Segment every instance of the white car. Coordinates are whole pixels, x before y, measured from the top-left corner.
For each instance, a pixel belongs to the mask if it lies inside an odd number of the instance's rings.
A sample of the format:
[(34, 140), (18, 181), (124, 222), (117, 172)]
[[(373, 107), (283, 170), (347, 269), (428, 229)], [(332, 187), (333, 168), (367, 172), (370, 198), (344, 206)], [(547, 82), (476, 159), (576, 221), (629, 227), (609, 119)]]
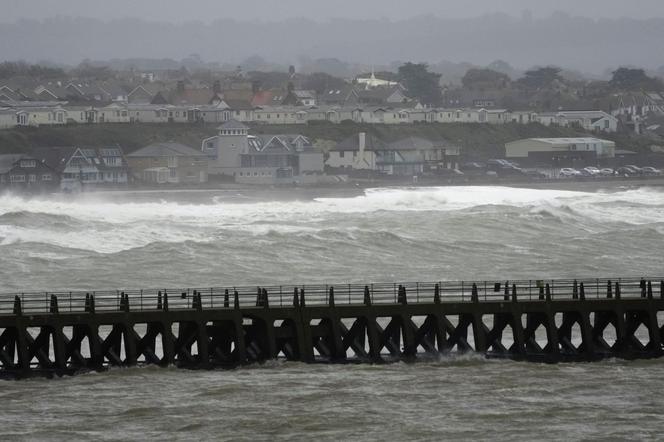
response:
[(614, 174), (614, 170), (611, 168), (603, 168), (602, 170), (601, 168), (600, 174), (603, 176), (613, 176)]
[(601, 170), (596, 167), (588, 166), (590, 167), (585, 167), (581, 172), (582, 174), (584, 170), (588, 175), (589, 175), (593, 176), (601, 174)]
[(565, 178), (578, 177), (582, 175), (578, 170), (571, 168), (562, 168), (559, 173), (559, 177)]
[(649, 166), (641, 168), (641, 170), (644, 175), (651, 176), (658, 176), (662, 175), (662, 171), (653, 167)]

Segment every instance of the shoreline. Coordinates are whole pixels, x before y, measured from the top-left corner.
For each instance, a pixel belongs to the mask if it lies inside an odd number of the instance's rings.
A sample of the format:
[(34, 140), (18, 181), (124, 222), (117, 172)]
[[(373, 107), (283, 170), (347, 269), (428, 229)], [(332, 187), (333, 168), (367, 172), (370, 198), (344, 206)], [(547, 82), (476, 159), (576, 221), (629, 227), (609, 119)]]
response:
[(664, 187), (664, 177), (635, 177), (631, 178), (583, 179), (527, 180), (422, 180), (415, 182), (407, 180), (356, 180), (345, 183), (297, 186), (297, 185), (272, 186), (229, 183), (207, 183), (207, 185), (186, 187), (178, 186), (106, 188), (91, 188), (79, 193), (69, 194), (63, 192), (43, 193), (16, 192), (9, 188), (0, 192), (0, 196), (9, 195), (27, 197), (84, 198), (98, 196), (122, 197), (127, 196), (148, 197), (152, 195), (180, 195), (213, 193), (226, 194), (230, 197), (252, 199), (251, 195), (258, 194), (263, 199), (273, 196), (277, 199), (291, 198), (348, 197), (363, 195), (368, 189), (422, 188), (443, 187), (496, 187), (553, 190), (561, 190), (595, 192), (603, 190), (621, 190), (648, 187)]

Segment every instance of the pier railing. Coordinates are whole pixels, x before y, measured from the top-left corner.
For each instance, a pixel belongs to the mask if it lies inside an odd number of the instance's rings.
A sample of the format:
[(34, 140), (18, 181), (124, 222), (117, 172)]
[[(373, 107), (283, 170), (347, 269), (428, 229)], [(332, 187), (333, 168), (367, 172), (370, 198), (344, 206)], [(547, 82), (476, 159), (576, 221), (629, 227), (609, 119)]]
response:
[(175, 289), (171, 288), (136, 290), (33, 292), (0, 294), (0, 315), (15, 314), (20, 299), (20, 313), (24, 314), (102, 311), (138, 311), (188, 309), (239, 308), (260, 308), (306, 306), (443, 303), (448, 302), (503, 302), (607, 299), (664, 297), (664, 278), (620, 278), (616, 279), (570, 279), (502, 281), (450, 281), (398, 283), (293, 285), (237, 287), (220, 287)]

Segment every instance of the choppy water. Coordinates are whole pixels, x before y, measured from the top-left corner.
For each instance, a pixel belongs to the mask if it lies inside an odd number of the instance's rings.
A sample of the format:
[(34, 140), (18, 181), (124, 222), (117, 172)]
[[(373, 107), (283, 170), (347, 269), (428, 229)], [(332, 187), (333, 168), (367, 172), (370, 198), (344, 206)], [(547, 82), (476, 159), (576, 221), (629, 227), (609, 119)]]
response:
[[(10, 195), (0, 196), (0, 292), (34, 289), (81, 289), (333, 282), (363, 282), (492, 278), (504, 279), (663, 274), (664, 226), (664, 190), (655, 188), (619, 189), (591, 192), (484, 187), (454, 187), (446, 188), (380, 189), (319, 197), (307, 191), (246, 191), (113, 194), (29, 199)], [(282, 363), (232, 371), (194, 372), (148, 368), (128, 369), (53, 381), (37, 380), (0, 384), (0, 428), (7, 439), (293, 439), (479, 439), (483, 440), (582, 439), (658, 439), (663, 430), (664, 361), (655, 361), (546, 366), (469, 357), (410, 365), (368, 366), (311, 366)]]

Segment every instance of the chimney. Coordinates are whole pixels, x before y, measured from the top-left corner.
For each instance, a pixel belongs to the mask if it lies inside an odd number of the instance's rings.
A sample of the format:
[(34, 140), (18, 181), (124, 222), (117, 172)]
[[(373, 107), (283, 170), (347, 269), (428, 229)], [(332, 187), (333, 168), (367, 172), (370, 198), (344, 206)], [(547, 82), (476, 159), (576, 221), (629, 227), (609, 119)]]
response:
[(213, 91), (215, 94), (219, 94), (221, 91), (221, 85), (220, 80), (215, 80), (213, 84)]
[(185, 88), (185, 84), (183, 80), (179, 80), (177, 83), (177, 92), (181, 93), (184, 92)]
[(362, 158), (364, 157), (364, 153), (366, 146), (366, 133), (364, 132), (360, 132), (359, 135), (359, 152), (358, 156)]

